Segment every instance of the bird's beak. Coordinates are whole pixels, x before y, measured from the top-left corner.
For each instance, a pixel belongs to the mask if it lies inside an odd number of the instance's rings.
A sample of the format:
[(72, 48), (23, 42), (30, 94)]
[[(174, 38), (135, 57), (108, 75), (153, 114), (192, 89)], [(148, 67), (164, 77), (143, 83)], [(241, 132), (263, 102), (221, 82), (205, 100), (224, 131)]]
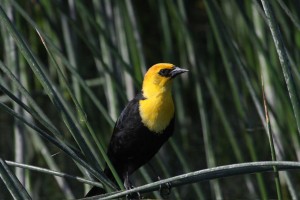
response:
[(175, 66), (175, 68), (170, 72), (171, 76), (171, 78), (173, 78), (180, 74), (185, 73), (183, 72), (187, 72), (190, 70), (183, 69)]

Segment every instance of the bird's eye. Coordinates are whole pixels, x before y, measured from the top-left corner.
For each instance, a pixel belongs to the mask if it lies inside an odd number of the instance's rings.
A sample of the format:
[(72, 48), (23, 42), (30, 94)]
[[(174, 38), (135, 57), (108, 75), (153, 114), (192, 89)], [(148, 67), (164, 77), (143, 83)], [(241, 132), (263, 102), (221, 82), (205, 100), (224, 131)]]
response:
[(162, 69), (159, 71), (159, 75), (166, 77), (169, 77), (170, 75), (171, 70), (169, 69)]

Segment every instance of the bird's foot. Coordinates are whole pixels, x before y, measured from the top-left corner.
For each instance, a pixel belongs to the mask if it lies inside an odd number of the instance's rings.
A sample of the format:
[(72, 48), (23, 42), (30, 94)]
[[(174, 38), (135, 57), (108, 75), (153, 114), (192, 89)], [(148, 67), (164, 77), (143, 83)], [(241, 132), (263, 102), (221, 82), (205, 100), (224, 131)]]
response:
[[(139, 192), (134, 192), (136, 193), (133, 193), (126, 195), (126, 199), (128, 200), (143, 199), (143, 195), (142, 197)], [(128, 175), (125, 179), (124, 185), (126, 190), (129, 190), (135, 188), (134, 186), (129, 179)]]
[[(143, 195), (142, 197), (141, 194), (138, 192), (134, 192), (136, 193), (133, 193), (126, 195), (126, 199), (131, 200), (139, 199), (143, 199)], [(126, 190), (130, 189), (133, 189), (135, 187), (131, 184), (129, 188)]]
[[(161, 196), (163, 199), (167, 199), (169, 196), (170, 195), (172, 186), (171, 183), (167, 182), (169, 183), (165, 183), (164, 185), (160, 185), (159, 190), (159, 192)], [(158, 180), (161, 180), (159, 176), (158, 175)]]

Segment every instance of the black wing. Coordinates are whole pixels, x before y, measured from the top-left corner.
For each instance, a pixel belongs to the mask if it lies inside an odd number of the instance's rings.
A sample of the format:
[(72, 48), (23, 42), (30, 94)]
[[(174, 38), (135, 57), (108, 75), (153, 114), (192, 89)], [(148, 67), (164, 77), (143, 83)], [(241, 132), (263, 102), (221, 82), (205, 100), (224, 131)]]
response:
[[(173, 119), (170, 124), (163, 133), (157, 134), (152, 132), (147, 128), (142, 123), (139, 111), (139, 101), (145, 99), (142, 94), (138, 94), (134, 99), (130, 101), (122, 112), (119, 118), (116, 123), (107, 152), (108, 156), (115, 168), (121, 178), (124, 178), (124, 174), (128, 173), (129, 175), (142, 165), (151, 159), (155, 153), (159, 150), (162, 145), (171, 135), (173, 131), (174, 121)], [(107, 176), (112, 176), (107, 168), (105, 173), (109, 172)]]

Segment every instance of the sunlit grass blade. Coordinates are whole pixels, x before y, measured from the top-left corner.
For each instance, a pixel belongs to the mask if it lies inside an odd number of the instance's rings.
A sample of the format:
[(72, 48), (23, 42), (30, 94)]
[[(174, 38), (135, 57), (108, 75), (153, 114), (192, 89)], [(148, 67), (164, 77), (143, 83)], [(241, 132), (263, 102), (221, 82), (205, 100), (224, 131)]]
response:
[[(84, 123), (91, 134), (100, 151), (100, 152), (103, 157), (105, 161), (111, 169), (114, 174), (116, 174), (115, 170), (112, 166), (107, 156), (103, 146), (98, 140), (93, 130), (92, 129), (90, 124), (85, 120), (84, 122), (83, 120), (83, 125)], [(74, 72), (77, 71), (73, 69), (71, 65), (67, 68), (73, 72), (72, 74), (74, 78), (76, 78), (77, 83), (81, 85), (83, 85), (83, 89), (92, 97), (98, 106), (99, 108), (99, 104), (94, 95), (86, 85), (80, 76), (76, 73)], [(66, 87), (74, 102), (80, 115), (81, 116), (85, 115), (81, 107), (78, 103), (75, 97), (72, 93), (72, 92), (68, 86), (66, 86)], [(64, 77), (57, 64), (55, 64), (61, 78), (62, 82), (66, 85), (67, 85), (66, 79)], [(53, 60), (55, 62), (54, 58), (51, 52), (48, 48), (45, 42), (44, 43), (45, 47), (47, 51)], [(111, 117), (117, 118), (114, 115), (109, 117), (108, 114), (105, 113), (106, 118), (109, 118), (109, 122), (112, 122)], [(120, 188), (123, 188), (123, 184), (121, 182), (119, 178), (117, 178), (117, 182), (118, 182)], [(107, 76), (107, 82), (111, 83), (111, 78)], [(110, 99), (113, 100), (117, 98), (113, 95), (114, 96)], [(100, 109), (104, 110), (102, 105), (100, 105)], [(87, 137), (86, 140), (89, 143), (91, 143)], [(110, 84), (106, 84), (110, 87), (112, 85)], [(109, 99), (108, 102), (111, 102), (113, 106), (113, 104)], [(112, 115), (113, 112), (109, 113)]]
[[(15, 3), (14, 5), (15, 7), (23, 16), (35, 29), (39, 31), (40, 34), (45, 40), (49, 46), (49, 50), (47, 51), (52, 51), (57, 56), (58, 56), (72, 74), (76, 79), (79, 83), (83, 89), (85, 91), (92, 101), (100, 111), (103, 115), (105, 120), (110, 124), (108, 125), (113, 126), (113, 122), (112, 120), (105, 109), (104, 106), (101, 101), (99, 101), (95, 95), (82, 78), (74, 68), (68, 61), (60, 52), (47, 36), (42, 33), (37, 26), (29, 17), (19, 6), (19, 5)], [(101, 144), (97, 141), (99, 141), (93, 133), (92, 134), (94, 140), (97, 144), (103, 156), (106, 156), (105, 152), (103, 148), (101, 148)], [(58, 71), (60, 71), (59, 68)], [(107, 160), (107, 159), (108, 158), (104, 159)]]
[[(157, 157), (156, 155), (156, 160), (162, 171), (164, 175), (164, 178), (169, 177), (171, 177), (170, 170), (168, 170), (168, 168), (160, 161), (164, 158), (158, 155)], [(176, 198), (174, 199), (180, 199), (180, 197), (179, 190), (176, 188), (172, 188), (172, 193), (171, 191), (172, 195)]]
[[(129, 22), (131, 25), (133, 40), (133, 44), (135, 44), (136, 45), (134, 49), (131, 54), (135, 54), (137, 55), (137, 59), (135, 59), (136, 61), (132, 63), (139, 69), (134, 70), (136, 71), (135, 76), (138, 77), (142, 78), (142, 74), (146, 73), (147, 67), (145, 59), (145, 57), (143, 45), (141, 37), (141, 32), (137, 23), (138, 22), (133, 5), (131, 1), (125, 1), (126, 5), (126, 10), (128, 14)], [(128, 41), (129, 43), (131, 42), (129, 41)]]
[[(97, 23), (95, 21), (90, 14), (86, 9), (82, 3), (82, 2), (78, 1), (76, 4), (77, 7), (80, 12), (79, 13), (83, 20), (87, 20), (92, 24), (93, 28), (97, 30), (105, 40), (104, 40), (109, 48), (110, 51), (109, 51), (111, 55), (121, 63), (122, 67), (126, 70), (131, 74), (131, 69), (129, 65), (124, 60), (111, 39), (108, 34), (110, 33), (106, 31)], [(116, 84), (118, 81), (115, 75), (111, 74), (112, 72), (105, 62), (104, 63), (103, 57), (99, 56), (102, 53), (94, 46), (97, 45), (88, 40), (86, 40), (86, 37), (79, 31), (77, 27), (73, 24), (74, 29), (76, 30), (80, 37), (85, 38), (84, 43), (85, 41), (87, 45), (91, 50), (91, 51), (95, 57), (97, 57), (103, 66), (106, 71), (106, 73), (110, 73)], [(132, 76), (134, 81), (134, 83), (139, 85), (141, 82), (136, 76)], [(87, 39), (91, 39), (93, 38), (89, 38)]]
[(278, 3), (284, 11), (285, 13), (291, 20), (297, 28), (299, 31), (300, 29), (300, 23), (298, 17), (292, 13), (284, 2), (285, 1), (279, 0), (277, 0)]
[[(225, 52), (225, 42), (230, 43), (230, 38), (223, 35), (222, 32), (223, 28), (219, 21), (219, 17), (216, 10), (215, 6), (215, 2), (212, 3), (208, 1), (205, 1), (205, 5), (207, 6), (208, 10), (208, 12), (213, 29), (214, 34), (216, 38), (218, 46), (219, 46), (224, 63), (228, 69), (229, 68), (230, 68), (229, 62), (228, 57), (229, 59), (229, 55), (227, 49)], [(258, 100), (251, 84), (248, 76), (242, 68), (241, 63), (237, 63), (238, 67), (241, 71), (241, 73), (246, 81), (246, 84), (253, 98), (255, 104), (258, 109), (259, 114), (263, 117), (262, 110), (259, 104)], [(233, 134), (230, 134), (229, 137), (231, 144), (235, 144), (233, 148), (238, 159), (240, 163), (243, 159), (241, 155), (239, 155), (239, 149), (237, 145), (234, 137)], [(217, 110), (222, 110), (221, 104), (220, 104), (218, 99), (213, 91), (212, 84), (211, 86), (210, 80), (206, 79), (205, 78), (207, 86), (210, 88), (209, 90), (214, 97), (213, 98), (216, 102), (216, 106)], [(265, 188), (261, 180), (258, 175), (258, 180), (260, 183), (261, 188), (260, 186), (261, 193), (264, 198), (266, 198), (266, 195)], [(230, 125), (226, 122), (226, 118), (223, 111), (220, 116), (221, 116), (222, 121), (227, 124), (225, 130), (230, 130)], [(251, 139), (246, 135), (248, 134), (244, 134), (244, 136), (247, 142), (248, 146), (251, 152)], [(239, 110), (241, 116), (243, 121), (245, 121), (246, 124), (246, 117), (244, 108), (243, 110)], [(249, 183), (249, 178), (247, 183), (254, 184), (250, 182)], [(233, 72), (227, 72), (230, 74)], [(252, 156), (253, 159), (256, 156)], [(231, 131), (229, 133), (233, 131), (231, 129)], [(251, 191), (250, 187), (249, 190)]]
[[(228, 39), (226, 41), (230, 48), (233, 54), (238, 55), (240, 56), (234, 56), (234, 57), (241, 72), (242, 76), (243, 76), (250, 93), (253, 101), (257, 109), (259, 115), (264, 125), (264, 117), (263, 115), (261, 106), (259, 102), (258, 101), (257, 97), (253, 84), (249, 78), (249, 75), (247, 75), (245, 64), (245, 61), (243, 60), (239, 50), (236, 44), (237, 43), (230, 42), (232, 41)], [(222, 33), (226, 38), (226, 35), (228, 36), (228, 32), (226, 32), (226, 30), (225, 25), (223, 29), (219, 29), (223, 32)], [(290, 185), (289, 188), (292, 192), (294, 188), (290, 188)], [(268, 129), (266, 128), (268, 127), (264, 126), (266, 130)], [(254, 33), (253, 35), (255, 35)], [(280, 142), (279, 140), (278, 142)], [(286, 175), (285, 177), (287, 177)], [(289, 180), (288, 182), (290, 182)], [(228, 38), (230, 37), (227, 37)]]
[[(21, 75), (22, 75), (20, 63), (18, 57), (18, 53), (16, 46), (13, 41), (13, 39), (6, 30), (2, 30), (4, 42), (5, 44), (4, 49), (5, 51), (5, 55), (4, 59), (8, 65), (12, 66), (12, 69), (19, 78), (20, 80)], [(15, 148), (14, 153), (15, 157), (15, 161), (20, 162), (25, 162), (26, 149), (25, 147), (26, 139), (24, 136), (24, 125), (15, 120), (14, 125), (14, 142), (15, 142), (14, 146)], [(9, 18), (12, 22), (15, 22), (15, 16), (13, 12), (13, 8), (11, 4), (8, 2), (4, 1), (4, 6), (6, 7), (6, 11)], [(16, 175), (19, 180), (21, 184), (25, 185), (25, 171), (22, 169), (15, 169)], [(15, 111), (22, 115), (24, 113), (17, 103), (13, 103), (13, 107)], [(20, 92), (18, 91), (16, 87), (12, 86), (11, 88), (18, 98), (22, 99), (23, 98)], [(23, 78), (23, 82), (24, 84), (24, 80)]]
[(265, 13), (267, 17), (267, 21), (273, 37), (279, 59), (281, 64), (282, 70), (288, 90), (290, 99), (292, 104), (295, 118), (297, 125), (299, 135), (300, 133), (300, 108), (299, 95), (297, 91), (297, 88), (295, 84), (290, 64), (282, 38), (280, 31), (273, 13), (272, 9), (268, 0), (261, 0)]
[[(8, 67), (6, 67), (0, 60), (0, 69), (9, 76), (12, 82), (26, 99), (30, 105), (31, 105), (32, 109), (28, 107), (17, 97), (7, 90), (6, 91), (5, 93), (16, 102), (20, 105), (22, 105), (23, 110), (24, 109), (29, 113), (37, 120), (46, 127), (54, 134), (57, 136), (61, 136), (62, 135), (51, 122), (49, 119), (39, 107), (32, 97), (31, 97), (29, 93), (23, 86), (10, 70)], [(3, 80), (0, 80), (0, 81), (2, 85), (4, 84)]]
[(87, 199), (95, 199), (99, 198), (103, 199), (113, 199), (126, 196), (126, 195), (131, 193), (138, 192), (142, 193), (157, 190), (162, 184), (171, 183), (172, 186), (175, 187), (187, 184), (215, 179), (218, 178), (223, 178), (231, 176), (246, 174), (262, 172), (266, 172), (273, 171), (273, 167), (276, 166), (279, 171), (296, 169), (300, 169), (300, 162), (274, 161), (263, 161), (261, 162), (256, 162), (236, 164), (221, 166), (192, 172), (176, 176), (170, 178), (155, 182), (132, 189), (126, 191), (114, 192), (110, 194), (107, 194), (90, 198), (84, 198)]
[[(50, 153), (51, 151), (47, 146), (46, 144), (39, 135), (34, 133), (34, 130), (27, 128), (26, 130), (28, 131), (31, 136), (32, 140), (32, 144), (35, 150), (35, 152), (39, 153), (42, 155), (50, 170), (55, 171), (61, 171), (61, 167), (59, 164), (59, 160), (56, 160), (54, 156)], [(62, 192), (63, 192), (65, 197), (69, 199), (74, 199), (75, 197), (70, 185), (65, 177), (60, 177), (54, 176), (58, 186)], [(13, 166), (13, 163), (9, 163), (9, 161), (7, 161), (8, 164), (12, 164)], [(24, 163), (18, 163), (22, 165)]]
[(95, 186), (102, 187), (104, 186), (101, 183), (88, 180), (81, 177), (75, 176), (65, 173), (44, 168), (31, 165), (20, 163), (9, 161), (5, 161), (7, 165), (14, 167), (16, 167), (31, 170), (36, 172), (43, 173), (48, 175), (52, 175), (57, 176), (62, 178), (66, 178), (78, 181), (79, 182)]
[[(0, 68), (6, 72), (11, 77), (13, 81), (17, 86), (20, 90), (22, 94), (25, 94), (26, 98), (29, 99), (29, 103), (30, 101), (32, 106), (33, 105), (35, 109), (35, 111), (31, 109), (27, 106), (15, 96), (7, 90), (4, 86), (0, 85), (0, 90), (1, 90), (5, 93), (17, 104), (23, 109), (33, 116), (42, 124), (55, 135), (57, 136), (61, 136), (62, 135), (49, 121), (45, 121), (43, 120), (48, 118), (47, 117), (43, 118), (40, 114), (44, 114), (43, 113), (36, 104), (34, 100), (33, 100), (25, 89), (18, 81), (10, 72), (8, 68), (4, 68), (6, 67), (0, 62)], [(47, 152), (47, 148), (45, 146), (41, 147), (44, 143), (40, 139), (40, 138), (33, 134), (32, 139), (34, 142), (35, 140), (34, 145), (39, 145), (41, 150), (42, 149), (43, 149), (42, 154), (44, 154)], [(49, 165), (50, 166), (56, 166), (49, 152), (45, 158)], [(68, 188), (66, 184), (67, 183), (64, 183), (62, 179), (57, 182), (62, 186), (63, 186), (65, 192), (68, 194)], [(71, 195), (70, 193), (69, 198), (73, 197), (72, 193)]]
[(53, 87), (54, 85), (47, 76), (45, 72), (41, 67), (40, 63), (38, 63), (33, 54), (13, 25), (10, 21), (1, 6), (0, 9), (0, 16), (6, 27), (15, 40), (17, 45), (20, 49), (26, 59), (27, 59), (28, 63), (38, 79), (43, 86), (48, 95), (51, 100), (63, 117), (64, 120), (71, 133), (85, 155), (91, 163), (96, 162), (93, 155), (87, 146), (87, 145), (83, 139), (80, 131), (78, 125), (75, 121), (74, 116), (70, 115), (70, 111), (67, 107), (65, 102), (63, 102), (63, 99), (59, 94)]
[[(140, 172), (142, 177), (145, 179), (146, 183), (148, 183), (153, 182), (149, 174), (145, 168), (146, 167), (142, 167), (139, 169), (139, 173)], [(161, 197), (158, 191), (154, 191), (153, 193), (155, 198), (160, 199), (158, 198), (162, 198)]]
[(0, 175), (2, 180), (3, 180), (14, 199), (20, 200), (27, 199), (25, 200), (30, 200), (31, 198), (26, 190), (23, 186), (19, 181), (16, 176), (12, 173), (5, 161), (1, 158), (0, 159)]
[[(274, 146), (274, 143), (273, 134), (271, 130), (270, 120), (268, 110), (268, 106), (267, 108), (266, 101), (264, 83), (263, 79), (262, 77), (262, 81), (263, 99), (265, 111), (266, 122), (267, 132), (267, 133), (269, 137), (269, 140), (271, 152), (272, 161), (276, 161), (276, 154)], [(274, 166), (275, 180), (277, 194), (277, 198), (280, 199), (282, 199), (282, 194), (280, 185), (279, 174), (277, 169), (278, 168)]]
[[(124, 21), (122, 15), (121, 8), (117, 7), (114, 19), (115, 19), (115, 27), (116, 31), (115, 31), (117, 43), (119, 48), (120, 53), (125, 62), (130, 63), (130, 55), (127, 44), (128, 44), (128, 40), (126, 38), (126, 32), (122, 31), (124, 27)], [(128, 100), (131, 99), (133, 99), (135, 95), (135, 87), (133, 79), (131, 74), (126, 70), (122, 69), (123, 73), (123, 77), (126, 90), (126, 95)], [(94, 1), (97, 2), (97, 0)]]
[[(78, 87), (81, 85), (77, 85), (78, 83), (79, 82), (75, 75), (71, 76), (74, 78), (72, 79), (76, 78), (76, 85), (73, 87), (76, 87), (77, 89), (77, 94), (74, 95), (67, 83), (66, 77), (64, 76), (57, 63), (51, 51), (49, 51), (47, 44), (46, 44), (44, 39), (38, 31), (37, 31), (42, 41), (44, 46), (53, 62), (54, 62), (54, 65), (57, 70), (59, 76), (62, 83), (63, 84), (64, 84), (67, 91), (75, 105), (80, 119), (80, 121), (83, 126), (85, 125), (89, 131), (90, 132), (94, 131), (91, 129), (89, 124), (87, 120), (84, 112), (75, 95), (79, 95), (80, 92)], [(83, 137), (87, 143), (92, 152), (96, 155), (95, 150), (91, 147), (93, 147), (93, 143), (86, 134), (83, 134)], [(103, 149), (102, 145), (100, 148)]]
[[(62, 24), (63, 39), (65, 42), (67, 57), (68, 55), (68, 60), (75, 70), (79, 71), (78, 63), (77, 62), (78, 56), (77, 47), (76, 49), (77, 43), (76, 35), (72, 32), (72, 30), (69, 25), (67, 20), (68, 16), (66, 14), (61, 12), (61, 16), (60, 17)], [(82, 103), (82, 97), (79, 84), (78, 83), (76, 77), (72, 76), (72, 87), (77, 100), (81, 105)], [(74, 19), (77, 15), (75, 7), (75, 2), (72, 0), (73, 1), (69, 1), (69, 7), (65, 8), (69, 11), (71, 19)], [(66, 84), (62, 84), (60, 85), (64, 85)]]
[(77, 162), (84, 167), (92, 174), (101, 182), (105, 184), (111, 188), (115, 189), (115, 187), (113, 183), (109, 180), (106, 178), (102, 176), (104, 175), (100, 173), (93, 168), (85, 161), (80, 157), (84, 157), (81, 155), (79, 158), (79, 152), (75, 152), (68, 146), (64, 143), (56, 139), (49, 135), (41, 129), (33, 124), (29, 122), (21, 116), (14, 112), (14, 111), (4, 104), (0, 103), (0, 109), (1, 109), (7, 112), (12, 115), (23, 123), (25, 124), (40, 134), (40, 136), (41, 136), (46, 139), (50, 142), (55, 145)]
[[(208, 122), (206, 108), (204, 107), (203, 92), (200, 85), (199, 81), (197, 81), (195, 87), (195, 91), (197, 98), (199, 110), (199, 112), (201, 120), (203, 135), (203, 139), (204, 141), (207, 164), (208, 168), (214, 167), (216, 166), (216, 162), (210, 134), (209, 128), (209, 124)], [(214, 197), (217, 199), (222, 199), (222, 194), (220, 185), (218, 181), (219, 180), (215, 180), (211, 181), (211, 187), (213, 188), (214, 192)], [(193, 71), (197, 72), (197, 70)], [(198, 73), (194, 73), (197, 74), (199, 74)]]
[[(120, 9), (123, 16), (123, 21), (126, 34), (127, 44), (129, 52), (129, 56), (130, 56), (134, 71), (134, 76), (137, 78), (138, 82), (142, 82), (142, 73), (145, 73), (146, 69), (145, 62), (143, 59), (143, 50), (142, 50), (140, 41), (138, 33), (138, 28), (136, 24), (135, 25), (134, 11), (132, 8), (130, 1), (120, 1), (119, 6)], [(131, 12), (129, 12), (129, 9), (131, 9)]]
[[(186, 159), (178, 147), (178, 146), (172, 138), (170, 141), (171, 146), (173, 149), (176, 155), (177, 156), (180, 163), (185, 172), (191, 171), (190, 170), (190, 168), (188, 162), (187, 163)], [(194, 191), (198, 198), (199, 197), (200, 199), (204, 199), (204, 195), (202, 189), (197, 185), (192, 185)]]

